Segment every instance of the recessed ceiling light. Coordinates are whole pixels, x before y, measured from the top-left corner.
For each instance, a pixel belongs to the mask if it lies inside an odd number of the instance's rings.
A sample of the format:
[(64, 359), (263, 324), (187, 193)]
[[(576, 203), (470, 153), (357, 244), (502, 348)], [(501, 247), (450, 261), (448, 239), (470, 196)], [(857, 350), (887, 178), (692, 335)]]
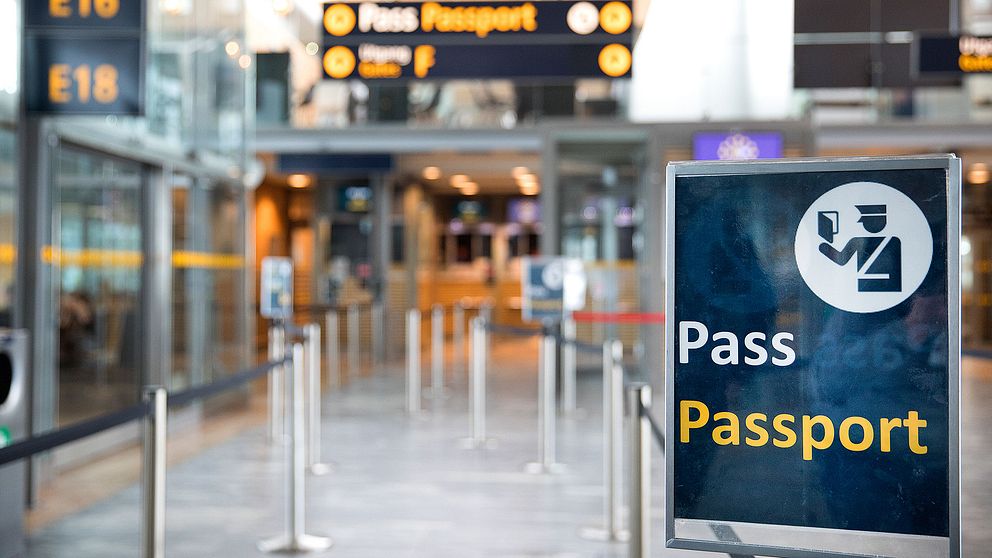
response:
[(990, 179), (990, 172), (988, 166), (984, 163), (975, 163), (970, 166), (968, 172), (968, 182), (978, 185), (982, 185), (988, 183)]
[(292, 174), (287, 177), (287, 182), (291, 187), (296, 188), (306, 188), (310, 186), (311, 180), (309, 176), (305, 174)]
[(519, 179), (520, 177), (529, 173), (530, 172), (528, 168), (524, 166), (517, 166), (512, 169), (511, 174), (515, 179)]
[(464, 183), (469, 182), (469, 177), (464, 174), (458, 174), (451, 176), (450, 181), (451, 185), (456, 188), (461, 188)]
[(469, 195), (469, 196), (478, 194), (479, 189), (478, 184), (474, 182), (465, 182), (461, 188), (461, 193), (465, 195)]
[(436, 166), (428, 166), (423, 168), (422, 174), (425, 179), (430, 180), (436, 180), (440, 178), (442, 174), (441, 169)]

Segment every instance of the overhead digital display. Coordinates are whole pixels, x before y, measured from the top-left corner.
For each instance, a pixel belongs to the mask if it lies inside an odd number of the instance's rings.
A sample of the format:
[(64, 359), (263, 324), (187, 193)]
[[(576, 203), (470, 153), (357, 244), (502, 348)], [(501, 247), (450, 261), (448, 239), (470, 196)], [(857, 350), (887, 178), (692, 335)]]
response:
[(322, 62), (326, 78), (376, 80), (484, 78), (534, 78), (629, 77), (632, 61), (632, 14), (630, 1), (605, 1), (507, 2), (374, 2), (325, 4), (323, 27), (324, 52)]
[(43, 2), (25, 2), (25, 31), (23, 41), (25, 57), (25, 99), (28, 112), (38, 114), (139, 115), (143, 113), (143, 89), (144, 55), (143, 37), (144, 3), (140, 0), (51, 0)]
[(369, 40), (405, 43), (429, 40), (437, 44), (441, 41), (463, 42), (474, 39), (512, 38), (515, 43), (525, 37), (531, 38), (561, 35), (573, 40), (582, 37), (596, 38), (599, 43), (605, 35), (611, 41), (631, 33), (632, 16), (630, 2), (609, 1), (465, 2), (364, 2), (356, 4), (342, 3), (326, 4), (323, 21), (325, 43), (354, 44)]
[(27, 27), (53, 27), (86, 29), (101, 28), (105, 29), (118, 28), (140, 30), (142, 23), (144, 2), (140, 0), (49, 0), (45, 1), (29, 1), (24, 4), (26, 23)]
[(126, 38), (83, 39), (35, 36), (26, 38), (26, 55), (32, 78), (27, 80), (25, 93), (29, 111), (38, 113), (83, 114), (117, 114), (124, 115), (139, 114), (142, 104), (140, 71), (141, 63), (141, 39)]
[(553, 78), (587, 77), (625, 77), (630, 75), (632, 58), (628, 47), (618, 44), (601, 46), (589, 44), (536, 46), (528, 45), (452, 45), (384, 46), (365, 44), (356, 47), (333, 45), (325, 54), (323, 63), (326, 76), (335, 79), (359, 78), (369, 80), (407, 78)]
[(935, 74), (951, 74), (988, 73), (992, 72), (992, 37), (964, 36), (924, 36), (917, 39), (916, 70), (920, 75)]

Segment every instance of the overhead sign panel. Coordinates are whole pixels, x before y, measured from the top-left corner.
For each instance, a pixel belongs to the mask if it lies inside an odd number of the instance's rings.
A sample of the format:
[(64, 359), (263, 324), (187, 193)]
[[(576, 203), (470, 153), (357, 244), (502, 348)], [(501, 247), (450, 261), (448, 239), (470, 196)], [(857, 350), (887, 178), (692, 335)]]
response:
[(960, 160), (952, 156), (671, 164), (667, 182), (668, 292), (666, 302), (666, 411), (670, 434), (666, 441), (666, 540), (669, 547), (766, 556), (959, 556), (959, 407), (960, 351), (959, 311)]
[(140, 114), (143, 100), (140, 69), (142, 65), (141, 40), (137, 38), (75, 38), (52, 36), (29, 36), (25, 38), (27, 64), (31, 78), (27, 80), (25, 92), (28, 110), (33, 113), (56, 114), (106, 114), (129, 115)]
[(603, 46), (582, 44), (574, 45), (453, 45), (437, 46), (427, 45), (409, 46), (405, 45), (385, 46), (364, 44), (357, 47), (333, 46), (326, 51), (323, 61), (326, 76), (335, 79), (357, 78), (371, 80), (427, 78), (462, 79), (612, 77), (629, 77), (632, 61), (628, 47), (617, 44)]
[(26, 27), (36, 27), (49, 28), (53, 27), (89, 30), (97, 28), (106, 29), (140, 30), (143, 25), (144, 2), (137, 0), (48, 0), (44, 1), (28, 1), (24, 3)]
[(572, 42), (581, 37), (587, 37), (596, 42), (615, 41), (619, 38), (629, 38), (632, 32), (632, 14), (630, 1), (607, 1), (465, 2), (386, 2), (336, 3), (326, 4), (323, 21), (325, 43), (358, 44), (364, 41), (389, 41), (395, 44), (413, 44), (426, 41), (437, 44), (484, 40), (488, 43), (500, 38), (509, 38), (513, 43), (552, 38)]
[(137, 0), (53, 0), (44, 2), (25, 2), (25, 29), (23, 43), (25, 58), (25, 99), (28, 112), (36, 114), (70, 114), (139, 115), (143, 113), (144, 96), (143, 85), (144, 63), (144, 2)]
[(921, 36), (917, 41), (915, 57), (916, 61), (916, 71), (921, 75), (961, 74), (978, 73), (992, 73), (992, 37), (966, 36)]
[(402, 79), (627, 77), (631, 70), (632, 12), (629, 0), (600, 1), (510, 2), (373, 2), (325, 4), (323, 22), (324, 52), (322, 60), (326, 79), (398, 80)]

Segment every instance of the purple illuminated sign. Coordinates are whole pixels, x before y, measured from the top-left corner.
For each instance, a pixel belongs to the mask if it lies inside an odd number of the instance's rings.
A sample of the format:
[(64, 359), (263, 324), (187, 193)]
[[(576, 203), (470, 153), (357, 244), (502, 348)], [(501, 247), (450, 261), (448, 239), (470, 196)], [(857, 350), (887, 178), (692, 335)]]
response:
[(701, 132), (694, 135), (693, 140), (693, 159), (698, 160), (741, 160), (775, 158), (783, 157), (783, 138), (781, 133), (777, 132)]

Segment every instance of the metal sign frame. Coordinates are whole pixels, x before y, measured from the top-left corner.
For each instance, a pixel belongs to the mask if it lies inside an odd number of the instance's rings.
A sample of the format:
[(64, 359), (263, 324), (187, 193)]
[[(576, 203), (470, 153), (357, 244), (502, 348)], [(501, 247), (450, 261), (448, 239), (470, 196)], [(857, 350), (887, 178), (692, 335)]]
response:
[[(960, 443), (961, 349), (960, 332), (961, 300), (960, 283), (961, 189), (961, 160), (949, 154), (923, 156), (789, 159), (740, 162), (673, 162), (667, 166), (665, 191), (666, 209), (665, 307), (668, 318), (665, 324), (665, 416), (667, 429), (675, 425), (674, 345), (675, 335), (675, 266), (678, 260), (675, 238), (675, 222), (676, 178), (695, 176), (783, 174), (819, 172), (933, 169), (946, 171), (947, 252), (948, 402), (948, 538), (811, 527), (780, 526), (815, 534), (893, 537), (909, 540), (947, 541), (949, 558), (961, 557)], [(676, 535), (674, 466), (675, 438), (670, 431), (665, 442), (665, 539), (667, 548), (720, 552), (735, 555), (748, 554), (786, 558), (831, 558), (866, 556), (834, 550), (783, 546), (744, 542), (733, 536), (718, 536), (716, 540), (681, 537)], [(734, 534), (728, 521), (691, 520), (700, 523), (707, 523), (714, 533)], [(769, 524), (745, 523), (740, 526), (777, 528)]]

